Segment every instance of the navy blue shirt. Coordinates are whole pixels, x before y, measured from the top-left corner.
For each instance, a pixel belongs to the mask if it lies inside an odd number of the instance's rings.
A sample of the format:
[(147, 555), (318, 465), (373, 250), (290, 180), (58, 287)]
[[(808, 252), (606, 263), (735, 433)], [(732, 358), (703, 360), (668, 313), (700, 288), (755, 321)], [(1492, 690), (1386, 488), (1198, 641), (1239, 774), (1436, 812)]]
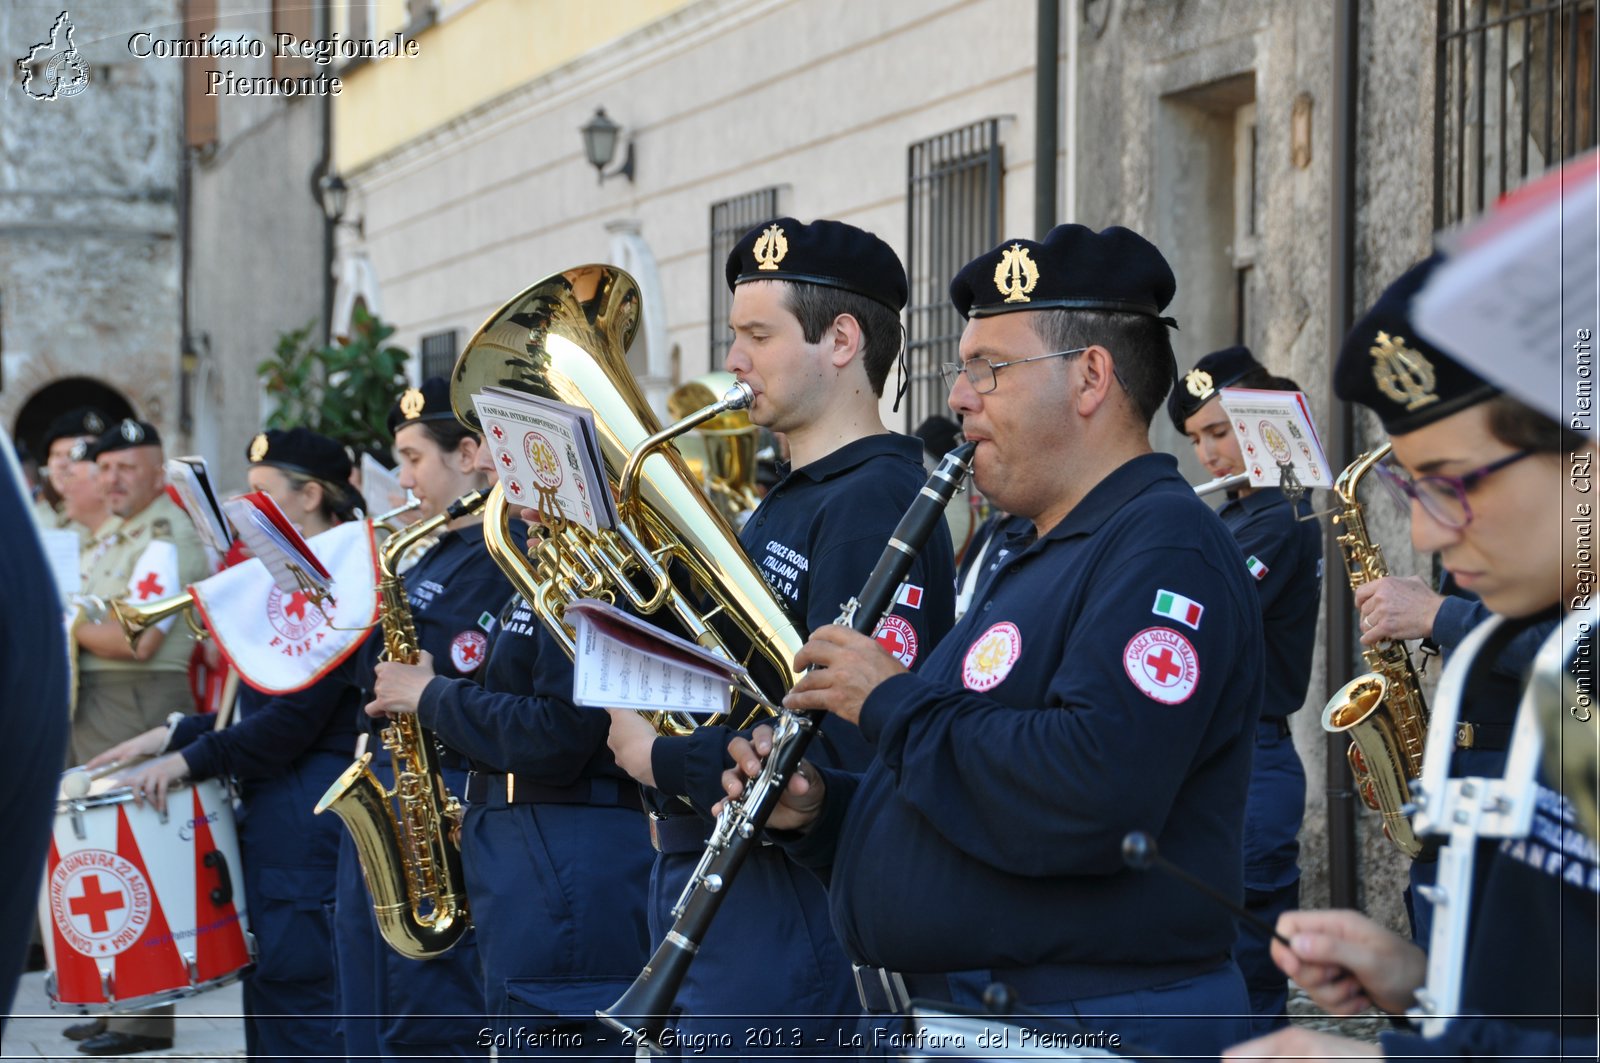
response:
[(559, 643), (554, 640), (520, 595), (512, 598), (501, 613), (483, 687), (474, 681), (437, 676), (429, 682), (419, 702), (419, 721), (451, 748), (469, 757), (475, 770), (525, 775), (545, 785), (564, 786), (594, 775), (627, 778), (615, 764), (606, 742), (610, 719), (603, 710), (579, 708), (570, 702), (574, 667)]
[(1565, 1055), (1595, 1057), (1595, 1015), (1600, 1012), (1600, 997), (1595, 958), (1600, 949), (1600, 850), (1581, 828), (1569, 800), (1541, 780), (1535, 782), (1537, 801), (1529, 835), (1523, 838), (1481, 841), (1477, 847), (1472, 904), (1461, 992), (1461, 1019), (1454, 1020), (1437, 1039), (1393, 1033), (1381, 1037), (1387, 1053), (1474, 1057), (1526, 1057)]
[[(787, 472), (764, 498), (741, 531), (740, 544), (789, 613), (802, 637), (836, 620), (846, 602), (861, 590), (899, 521), (927, 480), (919, 439), (895, 434), (881, 434), (858, 439), (807, 465)], [(917, 667), (949, 629), (954, 606), (954, 560), (947, 524), (940, 522), (917, 558), (879, 639), (908, 667)], [(689, 737), (659, 739), (652, 748), (652, 765), (658, 789), (668, 794), (687, 796), (705, 810), (723, 797), (721, 774), (730, 763), (725, 752), (733, 730), (727, 727), (700, 727)], [(814, 758), (861, 771), (871, 759), (872, 749), (855, 726), (830, 718), (813, 750)]]
[[(419, 647), (432, 655), (435, 674), (448, 678), (470, 678), (480, 683), (497, 614), (512, 591), (511, 584), (485, 549), (482, 524), (474, 524), (442, 533), (437, 542), (403, 577)], [(377, 629), (360, 650), (356, 673), (367, 687), (385, 642)], [(387, 722), (378, 718), (370, 723), (375, 728), (386, 726)]]
[(1259, 489), (1224, 504), (1218, 512), (1245, 557), (1246, 569), (1256, 582), (1262, 614), (1266, 657), (1262, 718), (1282, 718), (1302, 707), (1308, 689), (1318, 621), (1323, 567), (1321, 526), (1316, 520), (1296, 521), (1296, 517), (1310, 514), (1310, 503), (1304, 499), (1294, 508), (1277, 487)]
[(1256, 594), (1227, 529), (1180, 476), (1170, 455), (1147, 453), (1114, 470), (1042, 539), (1028, 531), (1010, 540), (1011, 553), (918, 674), (897, 675), (875, 689), (862, 707), (861, 730), (878, 750), (864, 778), (824, 768), (829, 790), (822, 818), (790, 848), (795, 858), (830, 874), (833, 926), (854, 960), (904, 971), (938, 972), (1050, 963), (1130, 967), (1222, 962), (1235, 940), (1234, 920), (1214, 902), (1169, 875), (1123, 869), (1121, 842), (1129, 830), (1149, 830), (1165, 856), (1229, 896), (1242, 896), (1242, 821), (1262, 685), (1261, 621)]
[(306, 689), (291, 694), (267, 695), (241, 684), (235, 722), (225, 729), (215, 730), (215, 715), (185, 716), (176, 726), (169, 748), (180, 751), (193, 778), (200, 779), (229, 775), (246, 781), (283, 776), (297, 759), (311, 750), (354, 754), (357, 716), (364, 702), (361, 691), (337, 670)]

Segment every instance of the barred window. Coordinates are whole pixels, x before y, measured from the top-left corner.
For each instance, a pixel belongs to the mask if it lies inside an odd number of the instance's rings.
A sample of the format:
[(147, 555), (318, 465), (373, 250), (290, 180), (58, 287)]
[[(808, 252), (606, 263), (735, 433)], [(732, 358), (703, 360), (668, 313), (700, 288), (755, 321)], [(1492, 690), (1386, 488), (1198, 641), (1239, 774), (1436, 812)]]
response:
[(1434, 228), (1444, 228), (1481, 212), (1497, 198), (1566, 159), (1593, 148), (1597, 144), (1595, 64), (1600, 51), (1593, 0), (1438, 0), (1435, 106)]
[(709, 305), (710, 369), (720, 369), (733, 340), (727, 326), (732, 296), (727, 288), (724, 270), (727, 257), (741, 236), (759, 223), (778, 216), (778, 187), (772, 186), (717, 202), (710, 207), (710, 264)]
[(906, 407), (906, 430), (912, 430), (931, 414), (945, 414), (946, 391), (937, 368), (941, 363), (957, 361), (962, 321), (948, 299), (948, 283), (963, 265), (998, 242), (1000, 235), (1002, 152), (998, 137), (999, 119), (990, 118), (912, 144), (908, 150), (908, 230), (906, 265), (911, 289), (907, 314), (907, 360), (910, 371)]
[(421, 379), (426, 380), (436, 376), (448, 378), (453, 369), (457, 356), (458, 330), (453, 329), (424, 335), (420, 341), (420, 365)]

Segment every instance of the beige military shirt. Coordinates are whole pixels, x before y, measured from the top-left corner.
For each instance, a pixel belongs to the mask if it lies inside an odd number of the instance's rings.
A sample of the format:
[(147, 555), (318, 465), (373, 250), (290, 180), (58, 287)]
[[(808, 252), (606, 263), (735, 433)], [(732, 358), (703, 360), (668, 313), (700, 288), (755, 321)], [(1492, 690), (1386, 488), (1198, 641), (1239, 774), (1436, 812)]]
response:
[[(164, 492), (142, 511), (118, 522), (114, 519), (84, 554), (84, 593), (108, 601), (121, 598), (146, 605), (182, 593), (187, 587), (211, 574), (208, 558), (189, 516)], [(186, 672), (193, 643), (187, 625), (179, 620), (168, 629), (163, 644), (151, 660), (143, 662), (103, 659), (83, 651), (78, 655), (79, 667), (83, 672), (134, 671)], [(176, 565), (150, 564), (152, 555), (147, 552), (153, 543), (169, 543), (176, 549)]]

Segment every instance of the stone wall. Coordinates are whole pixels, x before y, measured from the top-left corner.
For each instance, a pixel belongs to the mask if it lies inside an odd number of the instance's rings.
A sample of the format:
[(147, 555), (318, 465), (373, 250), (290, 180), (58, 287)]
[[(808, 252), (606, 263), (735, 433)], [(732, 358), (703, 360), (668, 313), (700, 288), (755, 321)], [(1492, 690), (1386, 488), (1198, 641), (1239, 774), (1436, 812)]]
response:
[[(245, 449), (269, 410), (255, 370), (259, 362), (272, 356), (278, 334), (312, 323), (314, 343), (322, 343), (324, 284), (323, 212), (315, 194), (315, 174), (322, 158), (324, 102), (316, 97), (219, 96), (217, 144), (198, 153), (191, 168), (193, 238), (191, 249), (189, 327), (200, 361), (196, 376), (195, 448), (211, 461), (216, 480), (226, 488), (244, 489)], [(219, 29), (249, 29), (264, 37), (270, 32), (270, 13), (264, 5), (244, 0), (219, 2)], [(271, 59), (231, 61), (227, 66), (243, 77), (269, 76)]]
[[(1334, 412), (1330, 384), (1331, 123), (1333, 80), (1333, 5), (1311, 0), (1102, 0), (1090, 4), (1081, 45), (1079, 215), (1087, 224), (1126, 224), (1151, 234), (1173, 256), (1179, 284), (1174, 310), (1183, 330), (1174, 336), (1181, 368), (1235, 338), (1233, 232), (1214, 220), (1236, 208), (1230, 161), (1218, 147), (1233, 112), (1248, 103), (1255, 107), (1256, 220), (1245, 339), (1266, 365), (1302, 383), (1324, 436)], [(1430, 250), (1433, 87), (1432, 5), (1368, 2), (1361, 9), (1356, 312), (1361, 312), (1393, 277)], [(1292, 721), (1308, 777), (1307, 814), (1302, 836), (1302, 903), (1322, 907), (1328, 900), (1324, 771), (1327, 745), (1319, 725), (1329, 666), (1320, 644), (1305, 708)], [(1361, 810), (1358, 873), (1363, 907), (1388, 924), (1402, 929), (1405, 863), (1382, 837), (1374, 814)], [(1410, 551), (1406, 521), (1380, 496), (1367, 496), (1374, 527), (1396, 574), (1428, 573), (1428, 561)], [(1295, 115), (1310, 106), (1309, 154), (1296, 154)], [(1156, 432), (1157, 446), (1186, 451), (1168, 424)], [(1361, 420), (1355, 447), (1381, 437), (1373, 423)], [(1327, 557), (1326, 579), (1345, 579), (1339, 558)], [(1353, 662), (1334, 666), (1336, 685), (1355, 675)], [(1184, 455), (1195, 481), (1204, 474)]]
[(91, 0), (71, 6), (75, 46), (90, 65), (90, 84), (78, 95), (46, 101), (27, 97), (13, 64), (48, 36), (63, 6), (54, 0), (21, 0), (0, 6), (0, 49), (8, 74), (0, 128), (0, 297), (3, 301), (3, 362), (0, 366), (0, 422), (11, 430), (30, 397), (57, 379), (84, 377), (99, 380), (124, 396), (139, 416), (154, 422), (166, 437), (178, 439), (179, 300), (178, 187), (181, 118), (177, 67), (132, 60), (126, 48), (127, 35), (139, 28), (175, 23), (179, 0)]

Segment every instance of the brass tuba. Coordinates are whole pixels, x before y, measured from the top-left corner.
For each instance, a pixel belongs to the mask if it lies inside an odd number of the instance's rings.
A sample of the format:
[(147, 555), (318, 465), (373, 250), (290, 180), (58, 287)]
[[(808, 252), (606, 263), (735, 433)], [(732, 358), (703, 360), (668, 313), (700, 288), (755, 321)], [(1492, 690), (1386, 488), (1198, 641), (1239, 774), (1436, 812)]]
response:
[[(1405, 643), (1385, 640), (1363, 651), (1371, 671), (1350, 681), (1335, 694), (1322, 713), (1322, 726), (1327, 733), (1348, 733), (1352, 741), (1347, 753), (1358, 790), (1367, 806), (1382, 813), (1384, 834), (1406, 855), (1415, 858), (1423, 848), (1408, 818), (1408, 807), (1413, 803), (1410, 783), (1420, 775), (1428, 724), (1427, 707)], [(1338, 476), (1333, 489), (1341, 506), (1332, 520), (1346, 529), (1337, 539), (1352, 589), (1390, 574), (1380, 547), (1371, 540), (1357, 493), (1362, 478), (1390, 453), (1390, 443), (1368, 454), (1362, 454)]]
[[(741, 383), (721, 399), (661, 431), (624, 358), (639, 325), (640, 295), (634, 278), (612, 266), (590, 264), (547, 277), (519, 294), (490, 316), (464, 347), (451, 376), (451, 404), (462, 423), (482, 431), (471, 396), (492, 385), (592, 410), (608, 485), (618, 499), (618, 527), (595, 534), (558, 517), (530, 526), (527, 553), (517, 548), (510, 533), (511, 510), (497, 485), (485, 505), (485, 540), (490, 553), (555, 638), (572, 654), (576, 634), (563, 618), (567, 604), (579, 598), (598, 598), (665, 620), (702, 645), (747, 665), (756, 657), (775, 672), (769, 695), (754, 687), (741, 693), (726, 721), (742, 727), (768, 711), (760, 704), (794, 685), (793, 659), (804, 640), (741, 547), (726, 519), (705, 496), (671, 439), (749, 402), (749, 390)], [(647, 717), (662, 735), (693, 731), (697, 719), (683, 713), (648, 713)], [(736, 626), (747, 652), (739, 654), (712, 625), (713, 617)]]
[[(364, 753), (334, 782), (319, 801), (314, 812), (334, 811), (349, 829), (373, 903), (379, 933), (394, 950), (409, 959), (426, 960), (451, 948), (470, 925), (459, 848), (452, 835), (462, 816), (458, 800), (448, 793), (431, 748), (432, 740), (412, 713), (396, 715), (380, 735), (384, 747), (390, 751), (395, 774), (395, 789), (387, 791), (371, 770), (372, 753)], [(387, 538), (379, 554), (380, 617), (385, 643), (382, 659), (416, 664), (420, 649), (403, 583), (397, 572), (398, 562), (412, 544), (454, 519), (476, 512), (484, 504), (485, 494), (474, 491), (451, 503), (444, 512), (406, 527)]]

